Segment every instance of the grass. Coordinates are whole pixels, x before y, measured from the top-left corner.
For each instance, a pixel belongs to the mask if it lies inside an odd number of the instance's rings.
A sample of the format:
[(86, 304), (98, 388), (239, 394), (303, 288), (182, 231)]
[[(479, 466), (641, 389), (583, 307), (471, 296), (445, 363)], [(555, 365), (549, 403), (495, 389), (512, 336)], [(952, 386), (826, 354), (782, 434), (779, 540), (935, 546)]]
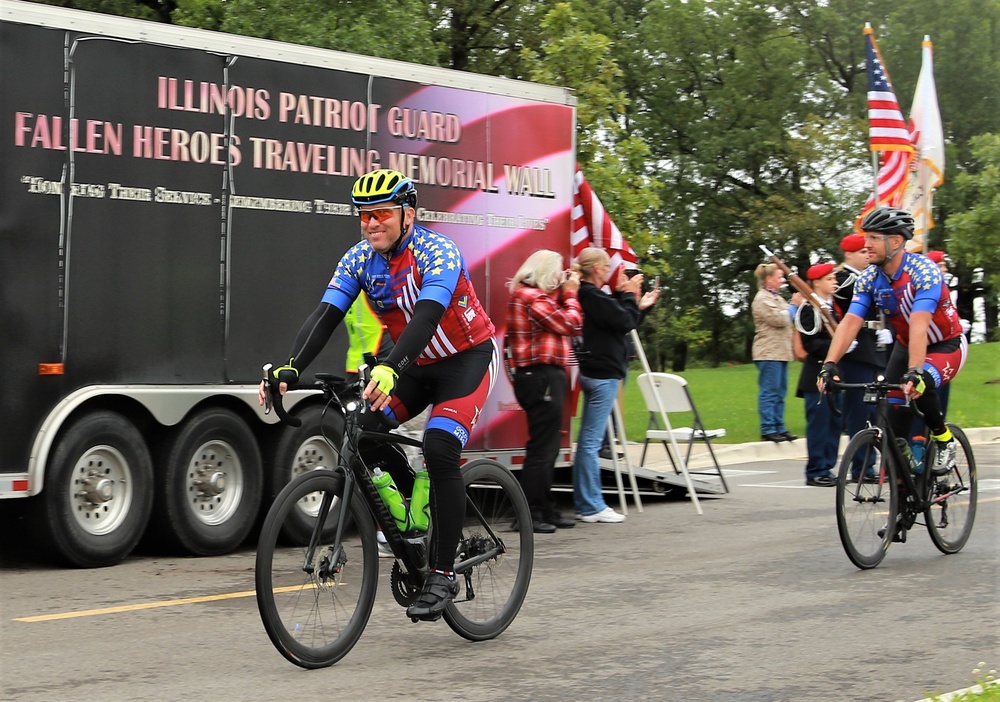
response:
[(968, 689), (942, 695), (932, 695), (919, 702), (1000, 702), (1000, 684), (997, 680), (997, 670), (984, 671), (986, 664), (982, 662), (972, 672), (977, 684)]
[[(692, 369), (678, 374), (687, 379), (691, 394), (706, 427), (710, 429), (724, 427), (728, 434), (717, 443), (740, 443), (759, 441), (759, 423), (757, 411), (757, 369), (752, 363), (711, 369)], [(971, 345), (967, 363), (954, 381), (949, 400), (948, 419), (964, 427), (983, 427), (1000, 426), (1000, 367), (1000, 342)], [(634, 368), (625, 387), (624, 416), (629, 440), (642, 442), (649, 417), (634, 378), (642, 371)], [(794, 395), (801, 368), (801, 363), (792, 363), (789, 369), (789, 389), (786, 401), (786, 421), (789, 431), (800, 436), (805, 436), (804, 401)], [(692, 425), (692, 414), (677, 413), (670, 416), (673, 427)]]

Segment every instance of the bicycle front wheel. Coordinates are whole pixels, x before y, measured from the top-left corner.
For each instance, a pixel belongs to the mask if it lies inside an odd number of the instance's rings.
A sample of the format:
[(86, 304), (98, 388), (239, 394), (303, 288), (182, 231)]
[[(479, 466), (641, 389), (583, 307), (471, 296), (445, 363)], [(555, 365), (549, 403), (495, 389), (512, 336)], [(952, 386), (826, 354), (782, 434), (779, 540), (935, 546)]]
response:
[[(944, 476), (927, 476), (932, 482), (929, 498), (930, 503), (925, 513), (925, 520), (932, 542), (942, 553), (949, 554), (956, 553), (964, 547), (971, 533), (976, 512), (977, 500), (977, 477), (975, 461), (971, 447), (965, 434), (957, 425), (949, 424), (950, 429), (955, 438), (956, 446), (955, 466)], [(936, 442), (931, 440), (926, 464), (929, 470), (936, 463)]]
[[(372, 610), (377, 590), (378, 558), (374, 524), (359, 494), (354, 494), (350, 502), (350, 519), (337, 549), (331, 517), (342, 503), (345, 480), (342, 473), (326, 470), (317, 470), (299, 476), (281, 491), (268, 513), (259, 539), (255, 573), (256, 594), (259, 612), (265, 629), (275, 647), (286, 659), (303, 668), (319, 668), (334, 664), (350, 651), (362, 634)], [(324, 525), (311, 555), (307, 543), (288, 540), (288, 523), (294, 521), (299, 527), (304, 513), (298, 506), (307, 497), (320, 505), (310, 516), (313, 526), (321, 519)]]
[[(852, 563), (862, 569), (874, 568), (882, 561), (892, 541), (897, 521), (898, 505), (897, 483), (891, 458), (883, 454), (877, 429), (869, 428), (858, 433), (849, 442), (841, 462), (838, 476), (836, 502), (838, 532), (845, 551)], [(854, 464), (863, 467), (857, 477), (852, 476)], [(864, 477), (869, 470), (877, 474), (875, 479)]]
[(530, 510), (520, 484), (509, 470), (494, 460), (480, 459), (469, 462), (463, 469), (467, 497), (463, 531), (456, 563), (457, 576), (463, 588), (442, 614), (450, 627), (461, 636), (472, 641), (488, 640), (497, 636), (509, 626), (519, 612), (527, 592), (532, 572), (534, 543)]

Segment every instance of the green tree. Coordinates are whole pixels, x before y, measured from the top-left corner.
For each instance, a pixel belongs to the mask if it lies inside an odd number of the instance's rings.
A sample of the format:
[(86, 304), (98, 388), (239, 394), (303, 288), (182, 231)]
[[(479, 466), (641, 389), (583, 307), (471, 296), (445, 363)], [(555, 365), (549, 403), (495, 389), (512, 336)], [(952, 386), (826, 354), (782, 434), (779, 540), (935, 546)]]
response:
[[(958, 198), (967, 205), (965, 209), (950, 216), (948, 223), (949, 238), (945, 247), (953, 258), (962, 263), (957, 272), (961, 286), (974, 289), (968, 292), (980, 293), (986, 302), (987, 328), (995, 330), (997, 326), (997, 311), (995, 291), (1000, 290), (1000, 133), (978, 135), (970, 140), (970, 152), (972, 159), (968, 169), (956, 177), (954, 185)], [(971, 318), (971, 311), (959, 308), (964, 317)]]

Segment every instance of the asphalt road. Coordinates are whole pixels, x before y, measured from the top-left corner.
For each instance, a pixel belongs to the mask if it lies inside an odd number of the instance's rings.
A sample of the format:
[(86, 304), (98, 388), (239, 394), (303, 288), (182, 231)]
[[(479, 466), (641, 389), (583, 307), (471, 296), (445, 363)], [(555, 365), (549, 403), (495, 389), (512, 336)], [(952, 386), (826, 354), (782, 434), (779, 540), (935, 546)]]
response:
[(575, 528), (537, 537), (534, 575), (524, 608), (509, 630), (495, 641), (469, 644), (443, 624), (411, 624), (389, 594), (387, 559), (372, 620), (355, 649), (338, 665), (319, 671), (301, 671), (274, 652), (260, 623), (253, 598), (253, 550), (216, 558), (182, 559), (145, 552), (112, 569), (57, 570), (12, 547), (12, 533), (4, 534), (0, 578), (0, 698), (6, 700), (99, 700), (103, 702), (186, 700), (513, 700), (594, 702), (604, 700), (752, 701), (811, 700), (915, 701), (931, 694), (969, 686), (978, 662), (1000, 669), (1000, 444), (975, 446), (980, 476), (979, 510), (973, 535), (961, 554), (942, 556), (919, 527), (905, 544), (894, 544), (880, 568), (858, 571), (843, 553), (836, 531), (833, 489), (803, 487), (801, 461), (772, 461), (726, 467), (732, 494), (702, 500), (704, 514), (698, 517), (689, 501), (656, 497), (618, 525), (578, 524)]

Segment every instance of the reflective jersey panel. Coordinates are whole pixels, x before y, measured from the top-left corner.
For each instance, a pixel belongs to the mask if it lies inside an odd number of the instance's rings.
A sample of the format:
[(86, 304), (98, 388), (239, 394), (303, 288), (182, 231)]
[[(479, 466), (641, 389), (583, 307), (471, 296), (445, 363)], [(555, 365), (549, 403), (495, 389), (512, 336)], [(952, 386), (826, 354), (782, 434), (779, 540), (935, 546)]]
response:
[(908, 346), (910, 318), (913, 312), (925, 311), (933, 314), (928, 331), (928, 343), (933, 344), (962, 335), (958, 314), (951, 300), (950, 293), (936, 264), (923, 255), (905, 252), (901, 266), (891, 280), (886, 276), (881, 267), (873, 265), (862, 271), (857, 280), (849, 312), (864, 318), (872, 307), (883, 313), (892, 325), (896, 334), (896, 340)]
[(422, 365), (447, 358), (479, 344), (493, 337), (495, 329), (477, 297), (458, 247), (447, 237), (415, 224), (413, 230), (400, 247), (390, 258), (377, 254), (366, 241), (359, 242), (344, 255), (337, 267), (322, 300), (346, 311), (359, 293), (364, 292), (368, 297), (374, 310), (382, 319), (395, 343), (413, 315), (414, 307), (419, 300), (433, 300), (445, 307), (445, 312), (431, 341), (415, 362)]

